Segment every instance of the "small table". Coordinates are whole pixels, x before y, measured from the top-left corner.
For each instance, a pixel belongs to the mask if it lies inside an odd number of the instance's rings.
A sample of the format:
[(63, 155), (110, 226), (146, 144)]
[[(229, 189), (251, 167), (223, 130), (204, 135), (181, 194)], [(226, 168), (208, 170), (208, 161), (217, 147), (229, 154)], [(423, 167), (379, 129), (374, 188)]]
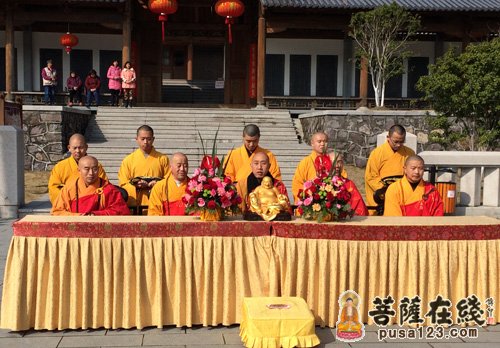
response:
[(247, 297), (243, 299), (243, 306), (242, 319), (240, 327), (240, 335), (246, 347), (255, 347), (270, 348), (278, 347), (291, 348), (296, 346), (301, 347), (313, 347), (319, 344), (320, 340), (315, 333), (315, 319), (304, 299), (297, 297)]

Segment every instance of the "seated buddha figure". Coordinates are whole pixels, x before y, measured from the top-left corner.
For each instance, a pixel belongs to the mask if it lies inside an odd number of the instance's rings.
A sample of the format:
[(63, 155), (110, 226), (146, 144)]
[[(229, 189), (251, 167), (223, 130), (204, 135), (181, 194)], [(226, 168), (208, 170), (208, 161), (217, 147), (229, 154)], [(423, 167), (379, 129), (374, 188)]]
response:
[(280, 192), (273, 184), (272, 179), (267, 176), (262, 179), (261, 185), (255, 188), (253, 192), (249, 194), (249, 209), (250, 211), (259, 215), (266, 221), (270, 221), (276, 218), (276, 216), (282, 212), (289, 212), (290, 208), (288, 197)]
[(363, 325), (360, 321), (358, 311), (351, 297), (346, 299), (340, 315), (340, 320), (337, 324), (337, 337), (347, 339), (354, 339), (362, 336)]

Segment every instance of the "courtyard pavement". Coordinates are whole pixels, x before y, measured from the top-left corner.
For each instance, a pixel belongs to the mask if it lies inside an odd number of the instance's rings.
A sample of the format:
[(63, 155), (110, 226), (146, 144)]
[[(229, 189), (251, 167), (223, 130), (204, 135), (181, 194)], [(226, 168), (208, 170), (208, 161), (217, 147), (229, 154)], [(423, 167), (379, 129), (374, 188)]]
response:
[[(228, 327), (205, 327), (199, 326), (187, 328), (166, 327), (162, 329), (154, 328), (148, 328), (141, 330), (109, 330), (105, 329), (87, 330), (41, 331), (30, 330), (19, 332), (11, 332), (7, 330), (0, 330), (0, 348), (51, 348), (74, 347), (84, 348), (109, 347), (140, 347), (199, 348), (203, 347), (212, 348), (222, 347), (229, 348), (243, 347), (239, 335), (239, 325), (235, 325)], [(459, 338), (436, 340), (410, 340), (386, 339), (382, 341), (378, 341), (379, 328), (371, 325), (366, 327), (366, 334), (363, 340), (357, 343), (348, 344), (335, 340), (335, 333), (333, 329), (316, 327), (316, 332), (321, 341), (320, 347), (352, 347), (381, 348), (385, 347), (392, 348), (400, 347), (407, 348), (486, 348), (495, 347), (500, 348), (500, 325), (479, 328), (478, 338)], [(3, 287), (3, 277), (7, 255), (12, 233), (12, 220), (0, 220), (0, 295)]]

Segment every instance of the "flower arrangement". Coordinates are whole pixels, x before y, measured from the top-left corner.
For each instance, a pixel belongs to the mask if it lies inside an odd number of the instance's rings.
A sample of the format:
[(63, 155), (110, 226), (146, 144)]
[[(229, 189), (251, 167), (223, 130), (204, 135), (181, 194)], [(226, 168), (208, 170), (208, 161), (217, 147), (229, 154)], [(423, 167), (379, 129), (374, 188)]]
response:
[(299, 190), (298, 212), (304, 219), (311, 220), (315, 220), (319, 222), (341, 220), (351, 217), (354, 213), (349, 203), (351, 196), (345, 185), (345, 179), (335, 172), (335, 167), (336, 157), (333, 164), (327, 155), (317, 156), (315, 164), (317, 171), (317, 178), (304, 182), (303, 189)]
[(239, 205), (242, 201), (230, 177), (224, 175), (225, 168), (223, 167), (224, 157), (220, 162), (215, 154), (216, 148), (217, 131), (215, 138), (211, 156), (207, 156), (203, 145), (203, 151), (204, 155), (200, 167), (196, 169), (191, 179), (189, 180), (186, 191), (182, 199), (186, 207), (186, 213), (200, 212), (200, 219), (210, 221), (222, 220), (231, 211), (233, 215), (239, 212)]

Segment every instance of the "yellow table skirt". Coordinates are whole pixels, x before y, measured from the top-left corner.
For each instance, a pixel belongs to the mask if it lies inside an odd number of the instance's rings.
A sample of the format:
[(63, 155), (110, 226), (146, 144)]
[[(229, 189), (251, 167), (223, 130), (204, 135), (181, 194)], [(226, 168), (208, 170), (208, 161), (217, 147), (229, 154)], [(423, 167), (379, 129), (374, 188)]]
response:
[[(384, 297), (391, 295), (395, 300), (393, 307), (397, 313), (397, 305), (402, 297), (407, 296), (411, 298), (419, 294), (422, 300), (422, 312), (427, 313), (428, 303), (439, 295), (450, 299), (452, 303), (453, 322), (457, 322), (455, 306), (461, 299), (474, 294), (480, 299), (485, 310), (484, 300), (492, 296), (496, 304), (500, 299), (500, 240), (400, 241), (350, 241), (314, 239), (277, 238), (273, 245), (276, 249), (280, 283), (281, 296), (296, 296), (304, 298), (316, 316), (316, 324), (323, 326), (335, 327), (339, 311), (338, 296), (347, 289), (356, 291), (361, 297), (360, 309), (361, 321), (372, 324), (373, 320), (367, 317), (367, 312), (373, 308), (372, 300), (377, 296)], [(500, 322), (500, 310), (495, 310), (494, 315), (497, 323)], [(397, 315), (392, 321), (397, 322)]]
[(213, 325), (229, 325), (240, 321), (242, 299), (247, 296), (267, 296), (270, 292), (269, 271), (271, 264), (270, 237), (181, 237), (159, 238), (62, 238), (22, 237), (14, 236), (11, 243), (6, 268), (1, 313), (1, 326), (15, 331), (29, 329), (123, 328), (171, 325), (190, 326), (194, 324)]
[[(246, 347), (251, 348), (274, 348), (313, 347), (317, 345), (321, 342), (315, 333), (315, 320), (306, 303), (302, 298), (292, 297), (256, 297), (243, 299), (243, 310), (242, 321), (240, 327), (240, 335)], [(290, 307), (286, 309), (268, 309), (267, 304), (285, 304)]]

